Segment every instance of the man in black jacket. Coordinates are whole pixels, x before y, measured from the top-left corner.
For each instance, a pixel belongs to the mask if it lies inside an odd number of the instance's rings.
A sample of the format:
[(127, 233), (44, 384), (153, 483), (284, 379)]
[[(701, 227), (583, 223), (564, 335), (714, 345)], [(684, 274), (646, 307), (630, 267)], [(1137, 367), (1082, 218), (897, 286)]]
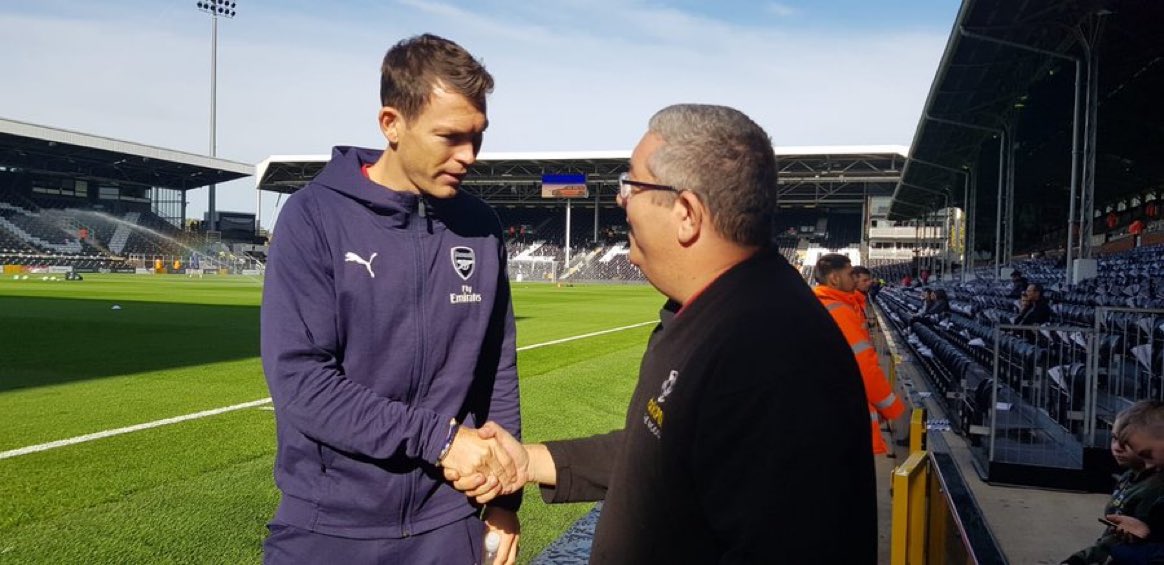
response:
[[(594, 437), (522, 446), (490, 423), (480, 431), (498, 437), (548, 502), (606, 501), (592, 544), (591, 563), (875, 563), (877, 550), (876, 494), (866, 398), (857, 366), (842, 333), (793, 268), (768, 244), (776, 200), (776, 164), (769, 136), (743, 113), (720, 106), (677, 105), (658, 112), (632, 155), (629, 172), (620, 179), (619, 204), (626, 210), (630, 233), (630, 259), (668, 300), (648, 345), (623, 429)], [(477, 483), (451, 474), (446, 477), (470, 491)], [(820, 517), (843, 518), (838, 529), (821, 524)]]
[(1015, 325), (1040, 325), (1050, 322), (1052, 315), (1052, 310), (1043, 296), (1043, 287), (1039, 284), (1033, 283), (1028, 285), (1022, 296), (1019, 313), (1014, 320)]

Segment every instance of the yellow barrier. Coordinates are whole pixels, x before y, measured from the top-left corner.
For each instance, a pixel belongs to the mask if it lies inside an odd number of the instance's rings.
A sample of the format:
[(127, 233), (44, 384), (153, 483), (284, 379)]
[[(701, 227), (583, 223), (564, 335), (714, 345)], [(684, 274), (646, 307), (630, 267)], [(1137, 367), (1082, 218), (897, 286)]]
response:
[(920, 565), (925, 563), (925, 555), (927, 519), (927, 488), (929, 469), (929, 460), (925, 451), (914, 451), (903, 464), (897, 467), (893, 472), (891, 543), (890, 564), (895, 565)]
[(921, 451), (925, 448), (925, 435), (926, 431), (925, 418), (925, 410), (921, 408), (914, 408), (911, 414), (909, 444), (909, 453), (912, 454)]

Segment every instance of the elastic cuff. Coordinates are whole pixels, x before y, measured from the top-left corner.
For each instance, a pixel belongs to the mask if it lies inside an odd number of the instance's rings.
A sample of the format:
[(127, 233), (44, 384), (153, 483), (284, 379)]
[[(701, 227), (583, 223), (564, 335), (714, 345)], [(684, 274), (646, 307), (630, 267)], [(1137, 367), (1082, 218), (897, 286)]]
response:
[(570, 491), (571, 485), (571, 474), (568, 450), (557, 450), (554, 442), (545, 442), (544, 444), (551, 457), (555, 468), (556, 486), (541, 485), (539, 491), (544, 503), (559, 503), (568, 501), (567, 495)]
[(420, 459), (431, 464), (435, 464), (446, 444), (449, 433), (449, 423), (453, 416), (430, 412), (425, 417), (425, 426), (428, 431), (424, 438), (419, 455)]

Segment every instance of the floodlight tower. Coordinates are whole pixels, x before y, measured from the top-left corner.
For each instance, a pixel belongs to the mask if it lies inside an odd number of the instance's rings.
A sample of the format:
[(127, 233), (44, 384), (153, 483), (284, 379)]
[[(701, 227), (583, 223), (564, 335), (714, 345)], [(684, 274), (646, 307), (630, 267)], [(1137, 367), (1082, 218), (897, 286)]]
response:
[[(216, 77), (217, 55), (217, 23), (219, 18), (233, 18), (236, 14), (236, 2), (232, 0), (200, 0), (195, 4), (199, 11), (209, 14), (212, 22), (210, 97), (210, 130), (209, 153), (210, 157), (216, 157)], [(209, 231), (217, 231), (216, 213), (216, 184), (211, 184), (208, 188), (208, 217), (209, 223), (207, 227)]]

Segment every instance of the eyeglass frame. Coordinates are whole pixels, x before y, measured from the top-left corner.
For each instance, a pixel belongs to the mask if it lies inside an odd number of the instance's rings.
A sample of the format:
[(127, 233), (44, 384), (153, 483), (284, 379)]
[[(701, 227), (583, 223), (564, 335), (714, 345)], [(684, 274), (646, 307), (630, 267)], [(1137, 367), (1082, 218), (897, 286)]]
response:
[(663, 190), (678, 193), (684, 192), (683, 190), (669, 185), (665, 185), (632, 180), (629, 177), (629, 172), (622, 172), (618, 178), (618, 186), (619, 188), (618, 197), (620, 205), (624, 205), (632, 195), (639, 193), (632, 189), (637, 188), (641, 191), (646, 190)]

